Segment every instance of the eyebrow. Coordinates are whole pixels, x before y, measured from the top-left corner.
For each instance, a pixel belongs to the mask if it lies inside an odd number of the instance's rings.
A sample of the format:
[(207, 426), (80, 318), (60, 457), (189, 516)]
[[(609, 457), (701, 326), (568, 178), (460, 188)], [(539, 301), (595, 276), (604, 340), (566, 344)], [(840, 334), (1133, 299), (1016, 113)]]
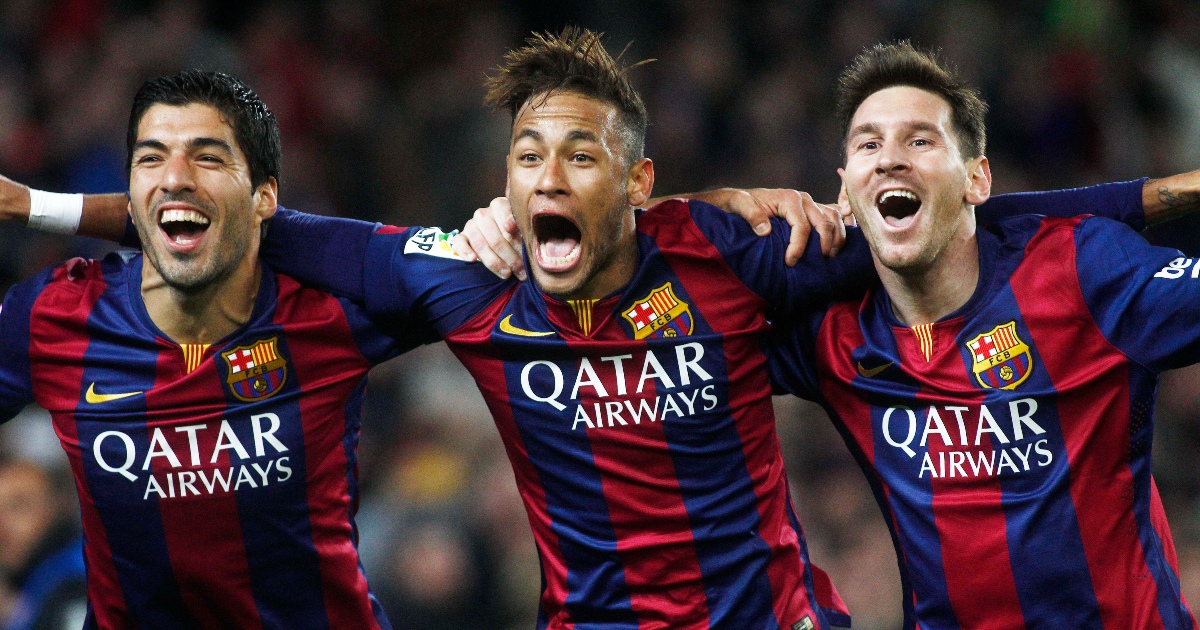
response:
[[(911, 121), (904, 123), (908, 129), (915, 131), (919, 131), (935, 133), (941, 135), (942, 131), (937, 125), (922, 121)], [(880, 127), (874, 123), (865, 123), (852, 129), (847, 137), (853, 137), (863, 133), (877, 134), (881, 133)]]
[[(581, 140), (595, 142), (599, 142), (598, 138), (595, 133), (587, 130), (573, 130), (568, 133), (566, 141), (577, 141)], [(520, 130), (514, 140), (514, 142), (527, 137), (539, 142), (543, 140), (543, 136), (537, 131), (529, 128)]]
[[(216, 147), (222, 149), (231, 154), (234, 153), (232, 146), (225, 141), (217, 138), (205, 137), (198, 137), (188, 141), (187, 146), (189, 150), (193, 150)], [(143, 148), (147, 148), (166, 152), (168, 148), (163, 142), (151, 139), (138, 141), (133, 148), (135, 152)]]
[(542, 135), (538, 131), (527, 128), (521, 130), (513, 140), (514, 143), (519, 140), (527, 137), (537, 141), (542, 141)]
[(567, 140), (570, 141), (581, 140), (595, 142), (599, 141), (597, 136), (593, 132), (585, 130), (574, 130), (568, 133)]

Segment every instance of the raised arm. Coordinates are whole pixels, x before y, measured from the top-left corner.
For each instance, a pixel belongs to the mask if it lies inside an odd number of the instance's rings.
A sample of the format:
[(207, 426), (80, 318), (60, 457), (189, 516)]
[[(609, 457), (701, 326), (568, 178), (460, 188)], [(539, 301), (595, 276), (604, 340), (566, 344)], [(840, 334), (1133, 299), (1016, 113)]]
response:
[[(647, 202), (647, 207), (653, 207), (666, 200), (676, 198), (699, 200), (741, 217), (750, 223), (756, 234), (764, 236), (771, 232), (770, 218), (783, 218), (792, 229), (784, 260), (793, 267), (804, 253), (811, 233), (817, 231), (822, 253), (828, 256), (835, 256), (845, 244), (848, 209), (838, 205), (818, 204), (806, 193), (787, 189), (744, 189), (722, 188), (708, 191), (655, 198)], [(520, 279), (525, 279), (521, 240), (507, 200), (498, 196), (485, 208), (477, 209), (473, 217), (464, 227), (453, 248), (464, 260), (481, 262), (503, 279), (514, 273)]]
[(1189, 214), (1200, 209), (1200, 170), (1190, 172), (1158, 179), (1145, 179), (1142, 192), (1142, 200), (1147, 224), (1152, 225)]
[[(0, 175), (0, 218), (27, 224), (32, 228), (63, 233), (73, 233), (120, 242), (126, 234), (128, 215), (128, 197), (123, 193), (83, 195), (61, 195), (34, 190)], [(32, 201), (40, 194), (39, 205), (32, 222), (30, 221)]]

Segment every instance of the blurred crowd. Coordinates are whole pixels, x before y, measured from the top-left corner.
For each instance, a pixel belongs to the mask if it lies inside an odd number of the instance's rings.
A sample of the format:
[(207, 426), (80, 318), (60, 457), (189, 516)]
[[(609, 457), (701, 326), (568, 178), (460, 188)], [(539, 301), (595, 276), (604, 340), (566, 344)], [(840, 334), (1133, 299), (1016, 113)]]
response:
[[(474, 209), (503, 193), (509, 119), (482, 107), (484, 77), (528, 32), (576, 24), (605, 32), (607, 45), (630, 60), (657, 59), (632, 73), (650, 111), (647, 154), (657, 162), (657, 195), (727, 185), (800, 187), (827, 201), (837, 195), (840, 133), (831, 116), (833, 81), (846, 62), (865, 46), (899, 37), (942, 50), (990, 102), (988, 151), (998, 192), (1072, 186), (1200, 169), (1200, 4), (1192, 0), (848, 0), (832, 3), (809, 0), (612, 0), (605, 2), (422, 0), (258, 1), (0, 0), (0, 173), (38, 188), (66, 192), (125, 191), (124, 138), (131, 97), (143, 79), (193, 66), (228, 71), (250, 84), (279, 117), (285, 143), (281, 203), (304, 210), (404, 225), (462, 226)], [(470, 378), (442, 346), (430, 346), (375, 369), (364, 413), (361, 461), (360, 549), (368, 576), (397, 629), (531, 628), (540, 584), (536, 554), (504, 450)], [(862, 630), (898, 627), (900, 586), (891, 544), (868, 487), (823, 412), (813, 404), (778, 398), (779, 425), (796, 501), (816, 561), (831, 572)], [(77, 528), (71, 475), (45, 412), (31, 407), (0, 429), (0, 622), (18, 610), (38, 568), (72, 543)], [(1184, 592), (1196, 603), (1200, 594), (1200, 372), (1187, 369), (1165, 377), (1157, 409), (1156, 475), (1180, 551)], [(0, 286), (8, 286), (65, 257), (102, 255), (111, 246), (94, 241), (37, 234), (18, 226), (0, 225)], [(1153, 240), (1200, 255), (1200, 220), (1185, 220), (1147, 234)], [(64, 603), (79, 585), (62, 584)]]

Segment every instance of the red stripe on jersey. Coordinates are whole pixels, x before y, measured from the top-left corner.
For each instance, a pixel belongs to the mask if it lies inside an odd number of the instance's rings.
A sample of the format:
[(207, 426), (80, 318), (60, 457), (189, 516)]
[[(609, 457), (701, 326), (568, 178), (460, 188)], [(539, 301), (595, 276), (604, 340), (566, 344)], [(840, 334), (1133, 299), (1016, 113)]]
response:
[(858, 319), (858, 314), (862, 307), (872, 297), (869, 292), (862, 303), (843, 302), (832, 305), (822, 323), (816, 347), (820, 378), (820, 389), (826, 401), (833, 406), (844, 423), (855, 443), (862, 450), (874, 476), (874, 438), (870, 405), (863, 402), (848, 386), (856, 377), (856, 367), (852, 358), (853, 351), (866, 344)]
[(103, 523), (89, 491), (79, 437), (73, 413), (80, 403), (83, 386), (84, 356), (90, 341), (85, 332), (89, 314), (107, 287), (100, 263), (93, 263), (83, 269), (84, 277), (77, 281), (65, 282), (68, 267), (73, 261), (56, 270), (49, 286), (38, 296), (31, 310), (30, 329), (30, 361), (53, 367), (32, 371), (32, 386), (34, 397), (43, 407), (52, 411), (54, 428), (71, 466), (79, 498), (86, 546), (88, 600), (92, 606), (97, 625), (102, 628), (135, 627), (135, 623), (129, 615)]
[[(948, 596), (957, 621), (964, 628), (1018, 628), (1024, 626), (1024, 618), (1013, 573), (1007, 537), (1007, 522), (1002, 503), (1003, 490), (998, 476), (982, 475), (974, 477), (967, 456), (983, 458), (989, 452), (994, 459), (1003, 448), (990, 433), (976, 445), (984, 396), (969, 379), (970, 369), (954, 341), (961, 328), (961, 318), (932, 324), (928, 339), (950, 340), (935, 347), (927, 363), (917, 359), (919, 351), (914, 335), (896, 334), (906, 369), (921, 383), (937, 383), (947, 388), (937, 391), (922, 389), (915, 398), (927, 410), (935, 404), (953, 445), (948, 445), (941, 435), (931, 433), (926, 444), (931, 461), (940, 469), (942, 458), (946, 458), (945, 470), (931, 477), (932, 509), (939, 540)], [(947, 407), (966, 407), (961, 427), (956, 414)]]
[(642, 214), (638, 229), (652, 235), (669, 265), (686, 289), (692, 303), (713, 330), (723, 331), (725, 358), (729, 382), (729, 404), (741, 440), (748, 473), (754, 487), (761, 524), (759, 535), (773, 552), (767, 571), (773, 593), (773, 608), (780, 627), (787, 628), (806, 615), (818, 618), (803, 581), (805, 567), (800, 552), (798, 532), (791, 528), (786, 476), (776, 430), (769, 383), (765, 367), (766, 359), (757, 344), (768, 327), (764, 315), (766, 301), (745, 287), (725, 262), (717, 248), (707, 240), (693, 220), (688, 205), (680, 201), (667, 201)]
[[(538, 548), (545, 585), (540, 602), (541, 609), (548, 621), (547, 628), (573, 629), (574, 624), (566, 607), (568, 570), (556, 535), (552, 530), (545, 492), (537, 470), (528, 455), (509, 402), (508, 383), (502, 378), (476, 379), (476, 383), (489, 407), (514, 472), (516, 483), (527, 511), (535, 543)], [(490, 358), (487, 347), (494, 324), (520, 285), (515, 285), (494, 301), (490, 306), (446, 337), (447, 344), (472, 375), (483, 374), (504, 375), (503, 360)]]
[[(299, 405), (304, 437), (306, 479), (305, 483), (313, 545), (317, 553), (323, 598), (330, 626), (334, 628), (379, 628), (370, 604), (367, 580), (360, 568), (351, 522), (356, 506), (352, 504), (347, 477), (348, 462), (343, 443), (346, 430), (345, 404), (371, 366), (357, 350), (349, 324), (341, 305), (329, 295), (300, 285), (290, 277), (278, 275), (278, 302), (273, 322), (283, 327), (292, 365), (301, 390)], [(330, 373), (337, 377), (308, 381), (305, 376)]]
[(155, 387), (146, 393), (147, 417), (147, 435), (153, 448), (157, 434), (180, 459), (178, 468), (164, 456), (151, 457), (151, 472), (167, 497), (157, 499), (167, 550), (181, 598), (194, 621), (202, 628), (263, 628), (252, 593), (250, 572), (233, 483), (230, 491), (206, 493), (199, 475), (235, 475), (239, 466), (231, 459), (228, 448), (221, 450), (216, 462), (212, 462), (221, 429), (224, 407), (211, 407), (190, 419), (187, 425), (205, 425), (205, 429), (192, 432), (196, 439), (198, 461), (193, 460), (188, 432), (175, 431), (180, 424), (178, 410), (199, 411), (201, 401), (219, 401), (225, 398), (220, 377), (213, 361), (204, 362), (198, 369), (185, 377), (187, 369), (182, 349), (160, 338)]
[[(634, 423), (621, 402), (602, 399), (594, 386), (580, 386), (579, 403), (596, 421), (596, 428), (587, 429), (594, 461), (598, 471), (622, 562), (632, 608), (638, 615), (640, 628), (707, 629), (710, 624), (706, 596), (692, 529), (662, 423), (645, 421)], [(653, 403), (658, 395), (655, 381), (651, 378), (641, 393), (628, 392), (627, 400), (635, 406), (641, 398)], [(613, 397), (619, 391), (615, 371), (600, 368), (597, 373), (606, 392)], [(629, 342), (620, 326), (615, 323), (596, 333), (607, 341)], [(588, 356), (588, 341), (569, 344), (580, 356)], [(644, 350), (626, 361), (627, 366), (641, 365), (645, 360)], [(622, 427), (609, 413), (607, 405), (615, 405), (616, 413), (628, 424)]]
[[(1104, 629), (1143, 628), (1149, 630), (1164, 627), (1156, 605), (1156, 584), (1150, 574), (1137, 533), (1138, 527), (1133, 509), (1134, 479), (1125, 454), (1129, 452), (1129, 381), (1128, 360), (1108, 343), (1094, 323), (1088, 321), (1072, 327), (1062, 327), (1062, 313), (1089, 313), (1077, 280), (1075, 237), (1076, 220), (1046, 224), (1026, 245), (1026, 257), (1011, 277), (1010, 284), (1035, 347), (1058, 394), (1057, 407), (1070, 468), (1070, 487), (1085, 554)], [(1171, 539), (1165, 528), (1160, 533), (1165, 545)], [(1130, 606), (1131, 601), (1147, 603), (1145, 607)], [(1155, 501), (1158, 493), (1152, 487), (1151, 493)]]

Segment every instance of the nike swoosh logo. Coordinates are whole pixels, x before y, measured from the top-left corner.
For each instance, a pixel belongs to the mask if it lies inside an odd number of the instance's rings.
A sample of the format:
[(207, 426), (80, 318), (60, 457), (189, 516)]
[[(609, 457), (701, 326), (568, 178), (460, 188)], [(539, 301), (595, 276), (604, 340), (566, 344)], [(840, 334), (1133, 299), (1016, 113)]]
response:
[(88, 404), (97, 404), (122, 399), (144, 393), (140, 391), (114, 394), (97, 394), (94, 390), (95, 383), (94, 382), (89, 385), (89, 387), (85, 394), (85, 399)]
[(892, 361), (877, 367), (868, 369), (864, 367), (862, 363), (858, 362), (857, 367), (859, 375), (865, 378), (872, 378), (879, 374), (886, 369), (894, 364)]
[(502, 332), (514, 335), (530, 337), (541, 337), (556, 334), (553, 332), (538, 332), (526, 330), (513, 326), (510, 322), (513, 315), (511, 314), (501, 321), (499, 327)]

